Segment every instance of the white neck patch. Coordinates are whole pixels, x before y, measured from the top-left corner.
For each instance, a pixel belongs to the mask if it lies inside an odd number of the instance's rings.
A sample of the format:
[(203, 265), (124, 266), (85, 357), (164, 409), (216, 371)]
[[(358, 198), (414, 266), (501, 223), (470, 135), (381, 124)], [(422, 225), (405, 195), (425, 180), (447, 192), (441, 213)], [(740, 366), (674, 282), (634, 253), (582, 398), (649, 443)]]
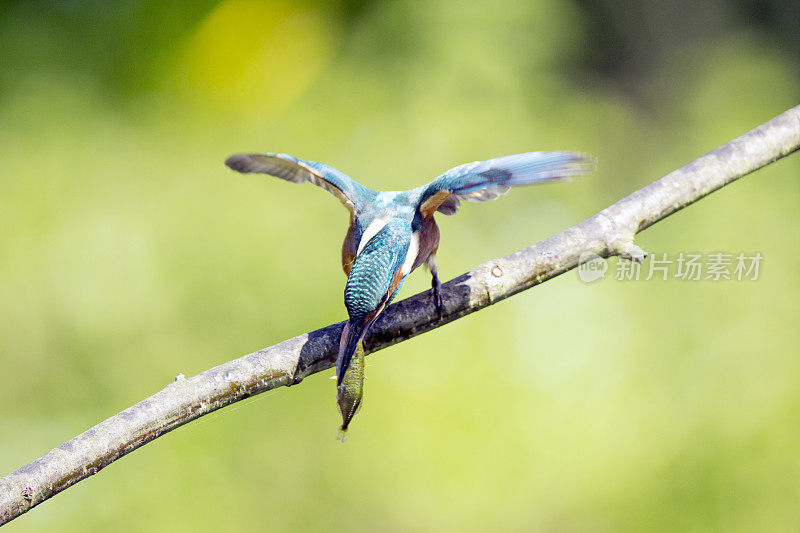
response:
[(384, 218), (375, 219), (367, 228), (362, 235), (357, 251), (356, 256), (360, 255), (361, 252), (365, 246), (380, 230), (384, 228), (390, 219), (389, 217), (382, 217)]
[(411, 238), (406, 258), (401, 268), (401, 272), (403, 276), (407, 276), (410, 273), (415, 261), (419, 250), (420, 238), (420, 232), (413, 232)]

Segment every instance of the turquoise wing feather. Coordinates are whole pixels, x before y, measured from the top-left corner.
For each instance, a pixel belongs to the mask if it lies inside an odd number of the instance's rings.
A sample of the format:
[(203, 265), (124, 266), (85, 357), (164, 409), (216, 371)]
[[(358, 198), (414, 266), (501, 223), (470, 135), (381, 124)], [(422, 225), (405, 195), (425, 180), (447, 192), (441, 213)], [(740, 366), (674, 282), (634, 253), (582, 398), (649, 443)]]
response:
[(594, 158), (575, 152), (530, 152), (463, 164), (448, 170), (424, 187), (419, 203), (421, 213), (428, 215), (437, 210), (449, 215), (453, 214), (457, 211), (460, 200), (479, 202), (492, 200), (507, 192), (513, 186), (559, 181), (594, 170)]
[(330, 192), (340, 200), (351, 212), (370, 200), (374, 196), (375, 192), (360, 184), (335, 168), (318, 162), (303, 160), (287, 154), (277, 153), (270, 153), (260, 154), (251, 153), (233, 155), (226, 160), (226, 165), (236, 171), (243, 173), (262, 173), (295, 183), (310, 182)]

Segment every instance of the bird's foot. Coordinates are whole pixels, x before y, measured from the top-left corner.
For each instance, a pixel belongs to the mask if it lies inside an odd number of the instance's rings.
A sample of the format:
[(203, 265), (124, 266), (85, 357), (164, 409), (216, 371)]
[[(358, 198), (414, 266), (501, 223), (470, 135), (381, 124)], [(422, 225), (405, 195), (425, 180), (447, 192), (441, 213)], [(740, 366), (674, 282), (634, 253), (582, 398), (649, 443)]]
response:
[(432, 293), (432, 299), (437, 312), (440, 317), (442, 317), (446, 310), (444, 305), (443, 298), (441, 292), (441, 283), (438, 278), (437, 274), (433, 274)]
[(444, 305), (442, 296), (439, 291), (435, 291), (433, 296), (434, 304), (438, 313), (440, 317), (443, 316), (446, 310)]

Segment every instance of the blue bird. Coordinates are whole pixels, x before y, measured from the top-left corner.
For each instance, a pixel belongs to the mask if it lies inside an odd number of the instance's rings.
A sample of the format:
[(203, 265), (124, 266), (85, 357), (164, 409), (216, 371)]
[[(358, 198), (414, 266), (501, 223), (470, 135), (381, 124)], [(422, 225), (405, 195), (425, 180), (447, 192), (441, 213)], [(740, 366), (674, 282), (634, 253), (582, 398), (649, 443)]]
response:
[(441, 314), (444, 310), (436, 257), (439, 241), (439, 230), (433, 216), (437, 212), (447, 215), (456, 214), (461, 200), (480, 202), (496, 199), (514, 186), (557, 181), (590, 171), (593, 167), (593, 158), (574, 152), (530, 152), (463, 164), (446, 171), (428, 184), (406, 191), (375, 191), (356, 182), (341, 172), (327, 165), (278, 153), (254, 154), (236, 154), (226, 160), (226, 166), (241, 173), (264, 173), (295, 183), (310, 182), (329, 191), (341, 201), (350, 212), (350, 224), (342, 248), (342, 265), (347, 277), (344, 298), (349, 317), (342, 334), (337, 362), (337, 386), (341, 386), (352, 357), (368, 329), (397, 294), (409, 274), (424, 262), (432, 274), (432, 296), (437, 309)]

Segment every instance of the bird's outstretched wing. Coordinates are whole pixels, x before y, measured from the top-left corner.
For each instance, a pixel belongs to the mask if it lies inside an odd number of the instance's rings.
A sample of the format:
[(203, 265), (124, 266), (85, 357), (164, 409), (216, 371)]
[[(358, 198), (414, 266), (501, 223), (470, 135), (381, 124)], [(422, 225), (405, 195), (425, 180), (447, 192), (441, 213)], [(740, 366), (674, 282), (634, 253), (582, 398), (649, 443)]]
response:
[(321, 163), (299, 159), (287, 154), (277, 153), (266, 153), (264, 154), (236, 154), (229, 157), (225, 163), (229, 168), (242, 173), (265, 173), (295, 183), (310, 182), (330, 192), (335, 196), (352, 212), (358, 207), (359, 203), (371, 196), (374, 192), (356, 182), (343, 173), (332, 167)]
[(594, 158), (575, 152), (530, 152), (463, 164), (447, 171), (425, 186), (419, 201), (420, 212), (425, 216), (430, 216), (437, 210), (447, 215), (452, 215), (458, 210), (461, 200), (481, 202), (495, 199), (509, 190), (511, 186), (541, 183), (562, 180), (591, 171), (594, 167)]

